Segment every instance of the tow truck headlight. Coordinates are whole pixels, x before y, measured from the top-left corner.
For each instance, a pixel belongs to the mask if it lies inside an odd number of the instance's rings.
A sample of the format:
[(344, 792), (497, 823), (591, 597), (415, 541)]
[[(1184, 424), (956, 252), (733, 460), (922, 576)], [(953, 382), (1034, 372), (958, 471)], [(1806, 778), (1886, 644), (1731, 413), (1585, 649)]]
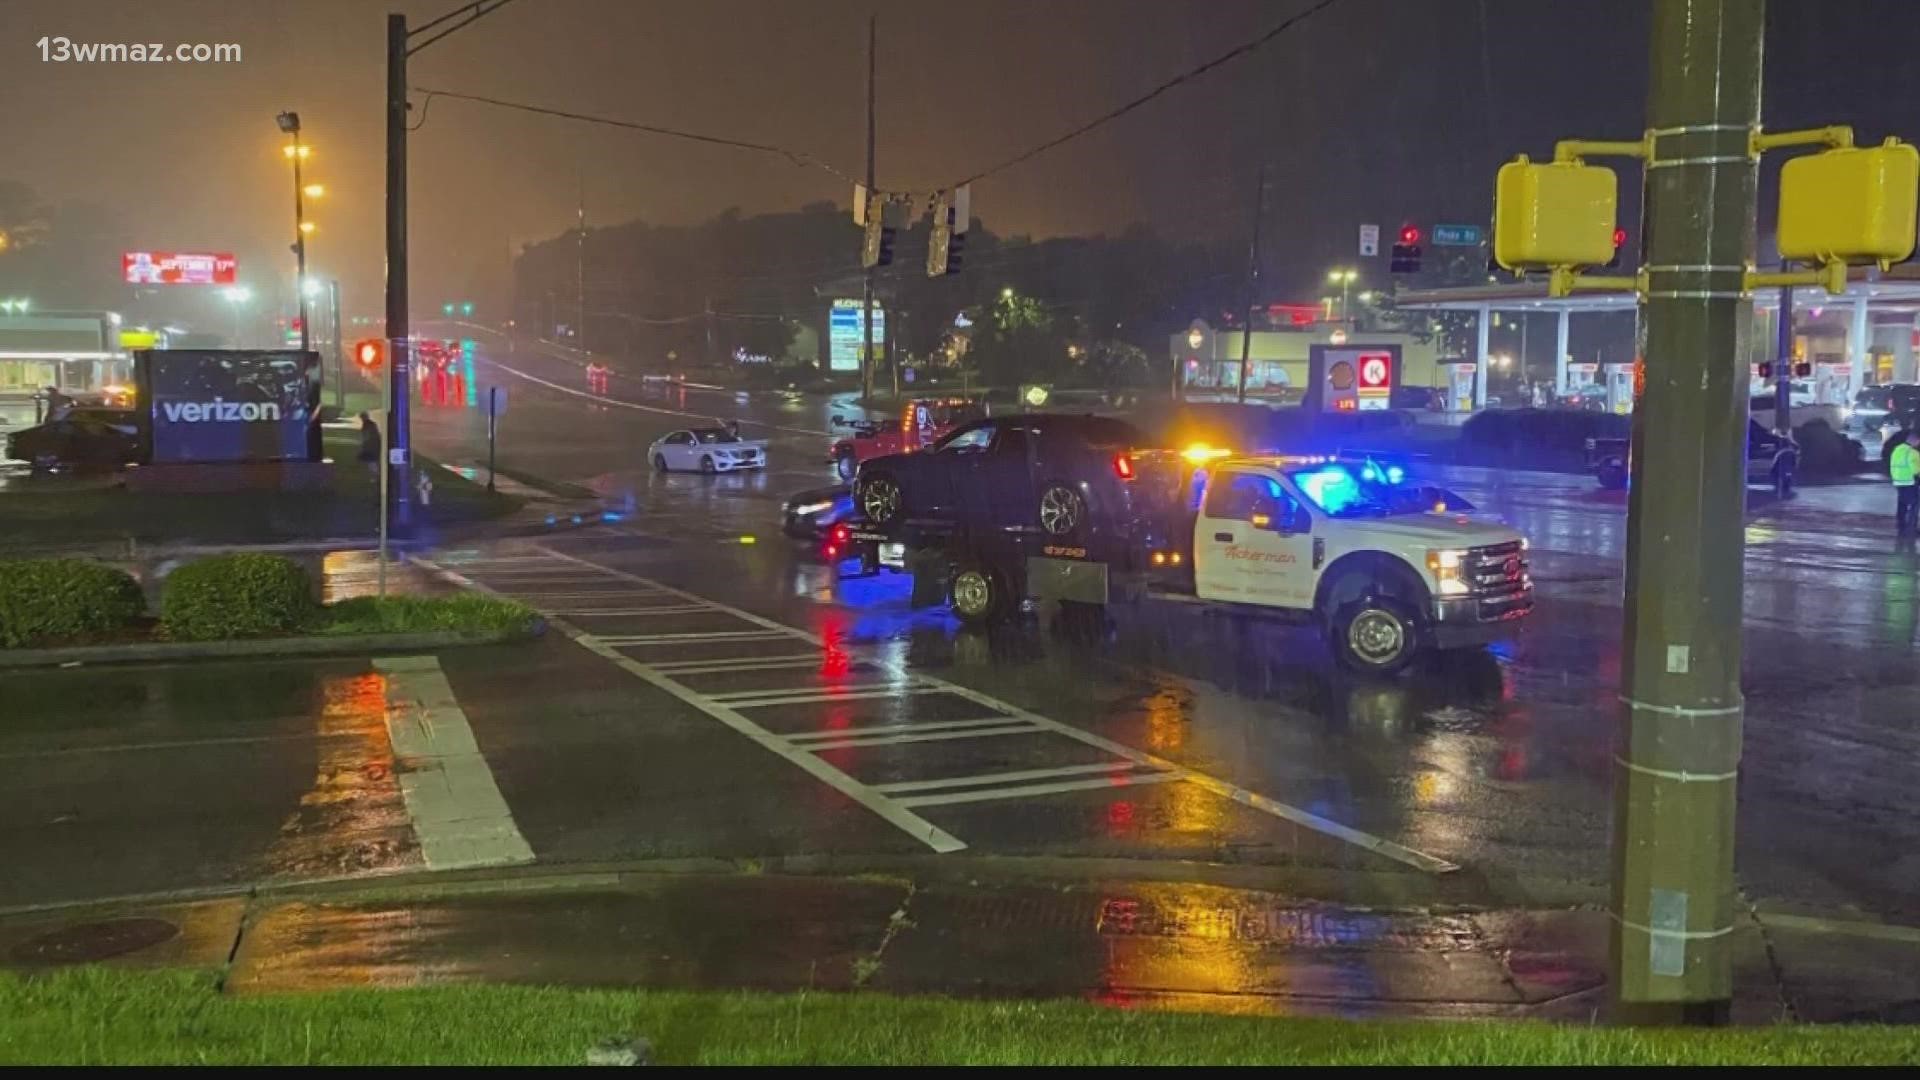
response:
[(1457, 549), (1432, 549), (1427, 552), (1427, 566), (1437, 582), (1439, 592), (1443, 595), (1466, 595), (1470, 590), (1469, 584), (1461, 575), (1461, 568), (1467, 553)]

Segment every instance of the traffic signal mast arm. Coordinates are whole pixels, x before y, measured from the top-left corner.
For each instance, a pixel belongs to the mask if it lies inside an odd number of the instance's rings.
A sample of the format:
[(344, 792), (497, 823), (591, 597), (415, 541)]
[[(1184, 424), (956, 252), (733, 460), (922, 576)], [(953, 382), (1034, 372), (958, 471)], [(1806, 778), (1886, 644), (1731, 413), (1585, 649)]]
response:
[[(1912, 254), (1912, 224), (1920, 157), (1911, 146), (1891, 137), (1878, 148), (1857, 151), (1851, 126), (1834, 125), (1768, 134), (1754, 127), (1747, 138), (1747, 156), (1756, 161), (1765, 150), (1818, 146), (1826, 153), (1802, 161), (1824, 161), (1825, 169), (1808, 168), (1798, 186), (1783, 177), (1780, 210), (1783, 256), (1817, 264), (1807, 270), (1770, 272), (1744, 267), (1742, 290), (1816, 284), (1835, 296), (1846, 292), (1848, 259), (1873, 261), (1884, 268)], [(1499, 259), (1501, 244), (1496, 241), (1496, 260), (1511, 270), (1548, 269), (1550, 296), (1563, 297), (1576, 290), (1631, 290), (1644, 297), (1648, 292), (1650, 271), (1663, 268), (1640, 267), (1633, 277), (1582, 274), (1586, 261), (1557, 258), (1526, 258), (1526, 251), (1540, 244), (1542, 227), (1567, 228), (1576, 206), (1571, 184), (1560, 185), (1543, 172), (1528, 184), (1517, 184), (1513, 221), (1505, 220), (1504, 194), (1496, 200), (1496, 238), (1523, 238), (1522, 254), (1510, 260)], [(1556, 143), (1552, 166), (1531, 166), (1523, 154), (1509, 164), (1523, 168), (1585, 170), (1587, 155), (1639, 158), (1648, 170), (1700, 161), (1692, 156), (1660, 158), (1658, 140), (1695, 134), (1693, 129), (1649, 130), (1639, 141), (1561, 140)], [(1868, 207), (1857, 220), (1821, 216), (1817, 203)], [(1809, 239), (1789, 250), (1787, 233), (1804, 233)], [(1587, 227), (1584, 222), (1571, 222), (1573, 230)]]

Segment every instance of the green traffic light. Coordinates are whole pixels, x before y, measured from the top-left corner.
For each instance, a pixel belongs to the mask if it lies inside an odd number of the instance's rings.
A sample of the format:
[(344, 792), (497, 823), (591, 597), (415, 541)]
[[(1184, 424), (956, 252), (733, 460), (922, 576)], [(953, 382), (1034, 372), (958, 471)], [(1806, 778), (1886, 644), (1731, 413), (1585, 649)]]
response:
[(451, 303), (443, 304), (443, 315), (451, 317), (454, 310), (454, 305)]
[(462, 315), (470, 316), (473, 314), (474, 306), (472, 302), (464, 302), (462, 305)]

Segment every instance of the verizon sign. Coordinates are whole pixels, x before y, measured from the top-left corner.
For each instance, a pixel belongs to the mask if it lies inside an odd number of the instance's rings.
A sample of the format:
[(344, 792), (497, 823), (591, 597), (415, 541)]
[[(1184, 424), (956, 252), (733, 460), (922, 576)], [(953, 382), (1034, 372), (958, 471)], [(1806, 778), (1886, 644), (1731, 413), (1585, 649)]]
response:
[(152, 463), (215, 463), (319, 460), (320, 363), (318, 353), (293, 350), (139, 350), (135, 355), (137, 390)]
[(133, 251), (122, 254), (122, 276), (125, 283), (137, 285), (221, 285), (236, 283), (238, 262), (232, 253), (212, 252)]

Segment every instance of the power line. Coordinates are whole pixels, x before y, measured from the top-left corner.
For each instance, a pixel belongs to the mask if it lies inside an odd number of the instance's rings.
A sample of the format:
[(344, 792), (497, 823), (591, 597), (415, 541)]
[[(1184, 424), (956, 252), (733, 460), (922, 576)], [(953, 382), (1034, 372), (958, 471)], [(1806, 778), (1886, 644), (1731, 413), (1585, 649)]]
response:
[(817, 168), (849, 183), (857, 182), (852, 176), (810, 154), (773, 145), (683, 130), (466, 93), (410, 86), (410, 91), (426, 95), (422, 112), (435, 96), (489, 105), (511, 110), (637, 131), (668, 137), (781, 156), (797, 166)]
[(954, 187), (969, 184), (1028, 160), (1077, 138), (1142, 106), (1167, 92), (1212, 70), (1261, 47), (1305, 20), (1331, 7), (1341, 0), (1321, 0), (1289, 18), (1257, 37), (1162, 83), (1136, 98), (1076, 128), (957, 182)]

